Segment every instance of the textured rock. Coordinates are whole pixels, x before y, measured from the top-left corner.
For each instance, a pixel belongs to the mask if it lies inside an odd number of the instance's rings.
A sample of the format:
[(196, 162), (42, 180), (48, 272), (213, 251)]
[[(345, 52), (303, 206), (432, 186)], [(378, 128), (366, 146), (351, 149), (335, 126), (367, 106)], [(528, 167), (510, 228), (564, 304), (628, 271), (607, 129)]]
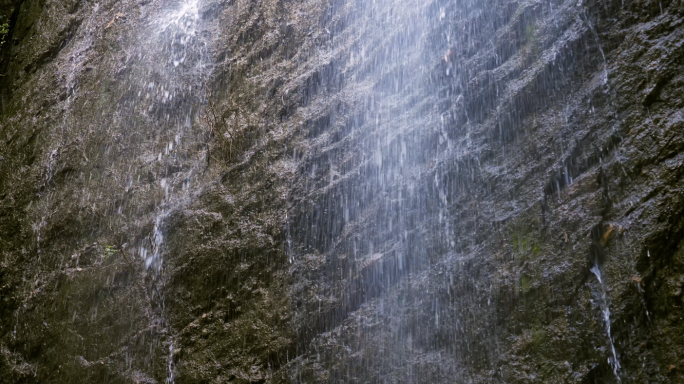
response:
[[(175, 70), (164, 53), (180, 53), (149, 32), (161, 13), (178, 5), (163, 1), (44, 1), (0, 2), (0, 12), (12, 15), (10, 40), (0, 53), (0, 256), (0, 378), (8, 382), (164, 382), (173, 373), (176, 383), (222, 382), (613, 383), (618, 372), (624, 383), (676, 383), (681, 381), (683, 252), (684, 144), (682, 75), (684, 2), (678, 1), (396, 1), (201, 1), (196, 35), (189, 40), (188, 59)], [(151, 83), (170, 84), (173, 102), (138, 93)], [(138, 249), (159, 249), (164, 267), (147, 269)], [(173, 151), (165, 151), (177, 128), (182, 134)], [(155, 229), (163, 233), (164, 245), (155, 248)], [(610, 310), (610, 336), (604, 321), (605, 308)], [(600, 266), (602, 282), (590, 269)], [(611, 342), (621, 365), (616, 369)]]

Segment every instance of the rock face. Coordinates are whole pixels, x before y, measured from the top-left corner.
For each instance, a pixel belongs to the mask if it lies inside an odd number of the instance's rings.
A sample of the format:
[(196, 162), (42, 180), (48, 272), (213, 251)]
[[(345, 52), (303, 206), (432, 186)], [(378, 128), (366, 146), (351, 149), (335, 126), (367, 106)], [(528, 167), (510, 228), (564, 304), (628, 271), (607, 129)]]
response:
[(316, 0), (293, 2), (278, 0), (108, 0), (4, 0), (0, 12), (10, 20), (10, 32), (0, 52), (0, 380), (9, 383), (208, 383), (678, 383), (683, 381), (684, 215), (684, 1), (442, 0)]

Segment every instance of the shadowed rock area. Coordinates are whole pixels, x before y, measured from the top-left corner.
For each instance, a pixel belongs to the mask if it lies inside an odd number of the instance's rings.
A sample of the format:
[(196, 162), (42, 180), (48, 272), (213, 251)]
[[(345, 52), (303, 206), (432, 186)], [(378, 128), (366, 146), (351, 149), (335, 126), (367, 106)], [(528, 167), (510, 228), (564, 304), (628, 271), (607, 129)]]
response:
[(0, 0), (0, 14), (10, 27), (0, 52), (0, 383), (679, 383), (684, 381), (684, 115), (684, 1), (596, 0), (302, 0)]

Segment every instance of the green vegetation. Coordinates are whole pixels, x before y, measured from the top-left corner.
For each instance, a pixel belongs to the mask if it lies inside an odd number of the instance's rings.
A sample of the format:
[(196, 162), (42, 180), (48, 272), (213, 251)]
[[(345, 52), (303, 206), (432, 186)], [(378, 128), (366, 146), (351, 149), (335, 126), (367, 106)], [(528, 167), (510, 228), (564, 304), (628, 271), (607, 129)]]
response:
[(109, 245), (107, 245), (104, 250), (105, 257), (106, 256), (110, 256), (114, 255), (117, 251), (116, 247)]
[(511, 231), (511, 246), (518, 259), (522, 260), (526, 260), (530, 258), (535, 258), (540, 255), (542, 250), (540, 243), (535, 240), (532, 234), (532, 230), (528, 228), (514, 227)]
[(4, 44), (6, 39), (6, 37), (9, 32), (9, 20), (4, 16), (0, 15), (0, 47), (1, 49)]
[(536, 325), (533, 329), (531, 334), (532, 338), (533, 345), (537, 348), (542, 345), (546, 338), (546, 330), (540, 325)]

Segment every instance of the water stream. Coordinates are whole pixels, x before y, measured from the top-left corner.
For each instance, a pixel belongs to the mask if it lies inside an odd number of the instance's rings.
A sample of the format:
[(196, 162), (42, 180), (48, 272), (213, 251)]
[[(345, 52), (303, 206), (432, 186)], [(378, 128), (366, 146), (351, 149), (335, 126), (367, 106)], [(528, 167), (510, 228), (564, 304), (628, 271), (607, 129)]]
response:
[(599, 305), (605, 326), (608, 339), (612, 355), (612, 358), (608, 357), (608, 362), (611, 366), (614, 374), (618, 383), (621, 383), (620, 371), (621, 367), (617, 354), (611, 330), (610, 303), (605, 284), (602, 277), (601, 268), (597, 262), (591, 269), (591, 271), (596, 277), (599, 283), (600, 290), (598, 293), (598, 297)]
[(143, 233), (129, 233), (127, 238), (136, 239), (122, 246), (122, 252), (138, 256), (144, 271), (138, 278), (145, 287), (149, 308), (149, 334), (143, 338), (149, 345), (147, 356), (138, 356), (147, 365), (158, 360), (156, 354), (166, 350), (166, 383), (174, 383), (176, 375), (175, 341), (167, 323), (165, 303), (165, 242), (166, 221), (170, 215), (193, 200), (198, 192), (193, 185), (206, 163), (206, 154), (192, 151), (199, 140), (193, 126), (203, 102), (203, 83), (209, 70), (206, 64), (207, 44), (200, 34), (199, 0), (178, 0), (158, 4), (136, 38), (136, 46), (130, 47), (120, 71), (124, 79), (116, 86), (125, 93), (113, 114), (102, 116), (104, 126), (117, 133), (112, 135), (127, 144), (121, 147), (131, 150), (128, 156), (113, 154), (110, 161), (119, 163), (118, 168), (131, 170), (127, 177), (126, 196), (138, 194), (148, 207), (145, 213), (139, 206), (123, 204), (118, 207), (114, 217), (119, 216), (133, 228), (139, 228)]
[[(160, 50), (158, 60), (152, 68), (156, 75), (149, 80), (145, 97), (152, 94), (160, 105), (150, 106), (149, 111), (157, 109), (156, 113), (161, 113), (161, 122), (170, 125), (158, 127), (176, 133), (168, 143), (161, 142), (163, 150), (158, 156), (158, 161), (173, 161), (182, 171), (170, 175), (167, 170), (159, 175), (162, 197), (157, 206), (157, 213), (154, 219), (154, 227), (148, 241), (144, 241), (140, 246), (140, 256), (152, 277), (151, 282), (153, 289), (152, 296), (160, 310), (156, 312), (158, 317), (155, 321), (166, 328), (164, 297), (164, 226), (166, 218), (175, 210), (191, 201), (191, 183), (205, 161), (204, 157), (183, 159), (178, 155), (178, 151), (183, 149), (189, 131), (201, 103), (201, 91), (196, 87), (201, 86), (206, 69), (204, 61), (206, 47), (198, 35), (199, 23), (199, 0), (185, 0), (173, 5), (172, 10), (164, 12), (153, 24), (155, 31), (160, 40), (156, 48)], [(167, 383), (173, 384), (176, 376), (175, 367), (176, 363), (174, 339), (169, 330), (164, 329), (168, 346)], [(178, 105), (174, 99), (186, 97), (188, 91), (194, 93), (192, 98), (195, 102), (182, 102)]]

